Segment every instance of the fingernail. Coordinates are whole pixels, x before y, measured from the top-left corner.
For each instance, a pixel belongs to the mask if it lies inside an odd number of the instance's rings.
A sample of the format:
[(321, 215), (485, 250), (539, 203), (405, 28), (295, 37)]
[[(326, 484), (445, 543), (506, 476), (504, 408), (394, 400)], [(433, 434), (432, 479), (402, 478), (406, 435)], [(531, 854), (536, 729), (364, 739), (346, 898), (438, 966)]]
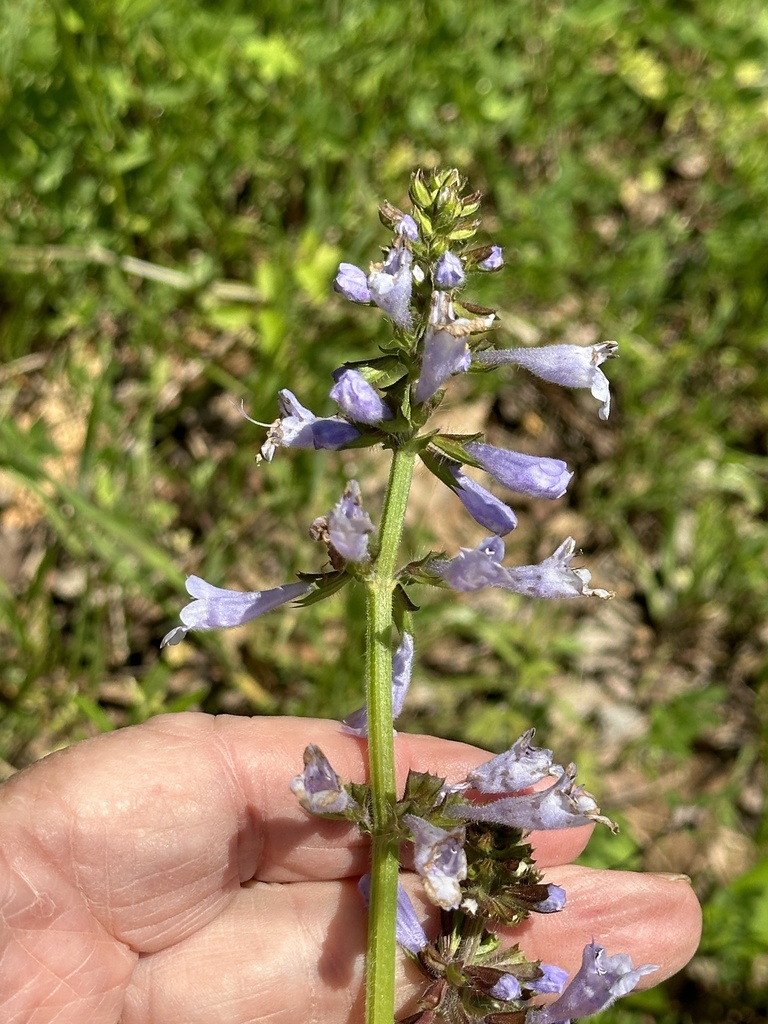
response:
[(690, 876), (684, 873), (664, 872), (657, 872), (654, 873), (656, 877), (670, 881), (683, 881), (691, 885), (692, 883)]

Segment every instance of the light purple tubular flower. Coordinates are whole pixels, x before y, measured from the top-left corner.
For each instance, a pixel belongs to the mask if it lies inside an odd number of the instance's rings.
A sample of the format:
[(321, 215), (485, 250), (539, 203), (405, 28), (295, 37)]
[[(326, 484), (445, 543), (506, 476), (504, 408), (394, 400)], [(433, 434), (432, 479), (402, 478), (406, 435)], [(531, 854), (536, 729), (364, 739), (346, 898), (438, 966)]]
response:
[(535, 730), (530, 728), (506, 751), (473, 769), (466, 777), (467, 785), (479, 792), (487, 794), (497, 794), (521, 791), (552, 774), (560, 775), (562, 769), (554, 770), (553, 752), (548, 749), (535, 747), (532, 742)]
[(497, 481), (511, 490), (534, 497), (557, 499), (564, 494), (573, 475), (562, 460), (544, 457), (533, 456), (503, 449), (482, 442), (469, 442), (464, 447), (467, 453), (474, 459)]
[(334, 283), (335, 290), (351, 301), (359, 303), (368, 303), (372, 301), (372, 296), (368, 284), (367, 276), (362, 269), (350, 263), (342, 262), (339, 267)]
[(311, 743), (304, 751), (304, 772), (290, 780), (290, 788), (303, 808), (312, 814), (342, 814), (348, 809), (355, 806), (355, 802), (341, 786), (340, 779), (319, 747)]
[(395, 226), (394, 230), (396, 235), (402, 235), (410, 241), (414, 242), (418, 240), (419, 234), (418, 225), (412, 216), (405, 214)]
[(373, 267), (368, 277), (368, 285), (372, 299), (394, 322), (398, 326), (409, 331), (413, 323), (410, 305), (412, 286), (412, 253), (404, 246), (396, 245), (391, 249), (384, 263)]
[(454, 253), (446, 252), (439, 258), (435, 267), (434, 276), (435, 287), (442, 290), (451, 290), (462, 286), (467, 279), (460, 259)]
[(540, 963), (539, 968), (542, 972), (542, 977), (537, 979), (531, 980), (526, 982), (526, 988), (534, 992), (542, 994), (549, 993), (559, 994), (562, 993), (568, 980), (568, 972), (563, 969), (556, 966), (544, 963)]
[[(414, 655), (414, 643), (413, 636), (408, 633), (403, 633), (402, 639), (393, 656), (392, 665), (392, 700), (393, 720), (397, 719), (402, 710), (410, 684)], [(342, 724), (345, 732), (364, 737), (368, 735), (368, 721), (367, 708), (363, 706), (350, 714), (344, 719)]]
[(461, 548), (459, 554), (448, 560), (436, 560), (430, 563), (429, 568), (453, 589), (462, 592), (471, 592), (491, 586), (502, 586), (506, 576), (506, 570), (501, 564), (505, 550), (504, 542), (497, 536), (485, 538), (475, 549)]
[(511, 974), (504, 974), (493, 986), (488, 993), (493, 997), (500, 1000), (507, 1001), (519, 999), (522, 993), (521, 985), (515, 975)]
[(471, 362), (467, 339), (473, 333), (478, 333), (489, 329), (495, 318), (494, 314), (473, 319), (455, 318), (451, 296), (448, 292), (437, 290), (432, 293), (428, 325), (425, 333), (421, 369), (415, 392), (416, 403), (427, 402), (451, 375), (468, 371)]
[(656, 965), (647, 964), (633, 969), (631, 958), (625, 954), (607, 956), (604, 947), (592, 942), (585, 947), (581, 967), (560, 998), (546, 1007), (529, 1010), (527, 1021), (531, 1024), (567, 1024), (570, 1020), (595, 1014), (608, 1007), (617, 999), (632, 991), (641, 977), (658, 969)]
[(457, 484), (452, 489), (470, 514), (478, 523), (496, 535), (505, 535), (515, 528), (519, 522), (513, 511), (503, 502), (492, 494), (488, 490), (458, 469), (451, 467), (451, 472)]
[(577, 827), (599, 821), (615, 830), (615, 824), (608, 818), (601, 815), (596, 801), (583, 787), (575, 785), (576, 766), (570, 765), (553, 785), (544, 790), (533, 793), (507, 797), (481, 805), (462, 805), (450, 809), (450, 814), (461, 819), (490, 822), (528, 831)]
[(608, 379), (599, 367), (605, 360), (618, 356), (618, 345), (614, 340), (587, 347), (567, 344), (546, 346), (541, 348), (523, 348), (483, 351), (476, 356), (477, 362), (486, 365), (497, 365), (512, 363), (522, 366), (543, 379), (562, 386), (576, 388), (588, 388), (601, 405), (598, 416), (607, 421), (610, 410), (610, 391)]
[(337, 450), (347, 447), (360, 437), (360, 431), (351, 424), (338, 417), (317, 418), (312, 428), (313, 447), (316, 449)]
[(363, 376), (358, 370), (346, 369), (340, 373), (330, 392), (330, 397), (338, 404), (341, 411), (347, 418), (356, 422), (372, 425), (379, 423), (383, 420), (392, 418), (392, 413), (376, 390)]
[(287, 584), (267, 591), (241, 592), (215, 587), (193, 574), (186, 579), (186, 590), (195, 599), (181, 610), (180, 617), (183, 625), (172, 630), (161, 641), (161, 647), (179, 644), (189, 630), (206, 630), (239, 626), (288, 602), (302, 596), (312, 589), (311, 584), (305, 583)]
[[(402, 885), (398, 881), (396, 920), (396, 941), (405, 949), (412, 953), (416, 954), (428, 944), (428, 938), (417, 916), (411, 901)], [(371, 876), (369, 872), (361, 877), (358, 886), (367, 907), (370, 902)]]
[(432, 902), (446, 910), (458, 908), (462, 898), (460, 883), (467, 875), (467, 860), (463, 845), (465, 838), (465, 830), (462, 826), (451, 830), (442, 829), (415, 815), (407, 814), (401, 818), (411, 831), (414, 843), (414, 866), (423, 879), (427, 895)]
[(267, 437), (261, 449), (261, 454), (265, 461), (271, 462), (277, 447), (309, 448), (337, 450), (350, 444), (360, 437), (360, 431), (350, 423), (339, 417), (319, 418), (300, 404), (293, 393), (287, 389), (282, 389), (278, 394), (278, 401), (280, 416), (269, 427)]
[(531, 909), (538, 913), (546, 914), (558, 912), (565, 908), (567, 895), (565, 889), (552, 883), (546, 886), (548, 894), (544, 899), (533, 905)]
[(591, 573), (586, 569), (570, 569), (570, 564), (575, 552), (575, 541), (571, 538), (567, 538), (552, 555), (540, 563), (534, 565), (511, 567), (505, 570), (505, 580), (497, 584), (507, 589), (529, 596), (548, 599), (590, 596), (602, 599), (610, 599), (614, 594), (602, 589), (590, 588)]
[(342, 497), (327, 517), (329, 539), (332, 546), (341, 557), (350, 562), (363, 562), (369, 560), (368, 547), (368, 537), (375, 529), (369, 516), (362, 507), (362, 500), (359, 484), (354, 480), (349, 480)]
[(494, 271), (498, 270), (504, 265), (503, 254), (501, 247), (497, 245), (493, 245), (491, 249), (491, 253), (483, 260), (478, 263), (478, 268), (485, 271)]

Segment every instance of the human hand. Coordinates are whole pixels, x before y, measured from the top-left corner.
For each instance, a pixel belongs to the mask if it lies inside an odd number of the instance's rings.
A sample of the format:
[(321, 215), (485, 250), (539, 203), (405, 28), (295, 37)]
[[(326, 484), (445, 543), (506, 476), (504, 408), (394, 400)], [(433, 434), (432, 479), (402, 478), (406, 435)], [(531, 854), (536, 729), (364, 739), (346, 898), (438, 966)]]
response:
[[(368, 867), (368, 842), (346, 823), (307, 816), (288, 789), (289, 778), (301, 771), (304, 746), (317, 742), (343, 779), (365, 779), (365, 744), (329, 721), (288, 718), (239, 718), (187, 713), (165, 716), (81, 743), (43, 759), (0, 787), (0, 884), (0, 1019), (11, 1024), (223, 1024), (362, 1021), (366, 915), (356, 884)], [(568, 864), (587, 844), (589, 827), (534, 835), (537, 862), (549, 879), (567, 888), (568, 905), (558, 914), (534, 915), (515, 934), (528, 955), (577, 971), (584, 945), (594, 938), (611, 953), (630, 953), (634, 963), (656, 962), (661, 970), (639, 981), (646, 988), (679, 970), (696, 950), (700, 932), (700, 908), (689, 885), (669, 877), (589, 869)], [(457, 780), (489, 756), (476, 748), (431, 737), (400, 734), (395, 741), (400, 784), (411, 767)], [(402, 1012), (411, 1012), (422, 977), (403, 956), (398, 987)], [(409, 890), (416, 900), (421, 884), (415, 877)]]

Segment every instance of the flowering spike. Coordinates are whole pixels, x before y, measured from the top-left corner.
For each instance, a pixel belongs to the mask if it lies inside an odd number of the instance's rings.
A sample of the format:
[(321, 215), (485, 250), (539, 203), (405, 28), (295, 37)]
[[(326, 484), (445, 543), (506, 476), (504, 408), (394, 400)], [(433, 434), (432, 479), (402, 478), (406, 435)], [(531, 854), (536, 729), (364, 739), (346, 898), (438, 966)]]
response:
[(607, 420), (610, 412), (610, 389), (608, 379), (599, 367), (603, 361), (618, 356), (618, 345), (614, 340), (587, 347), (568, 344), (546, 346), (542, 348), (520, 348), (501, 350), (486, 350), (474, 356), (477, 363), (491, 366), (512, 363), (522, 366), (543, 379), (562, 386), (574, 388), (589, 388), (592, 394), (601, 404), (599, 415), (601, 419)]
[(424, 880), (425, 889), (431, 901), (446, 910), (459, 908), (462, 896), (459, 882), (467, 877), (467, 860), (463, 847), (465, 832), (463, 826), (446, 831), (413, 814), (405, 814), (402, 819), (411, 831), (414, 843), (414, 866)]
[(376, 390), (363, 376), (359, 371), (350, 368), (341, 370), (336, 378), (336, 382), (330, 392), (330, 397), (338, 404), (341, 411), (347, 418), (356, 422), (372, 425), (379, 423), (383, 420), (392, 418), (392, 413)]
[(543, 1008), (532, 1009), (527, 1018), (528, 1024), (564, 1024), (569, 1020), (597, 1013), (611, 1005), (616, 999), (632, 991), (641, 977), (658, 969), (655, 965), (646, 964), (634, 969), (630, 958), (627, 954), (606, 955), (606, 949), (593, 941), (584, 948), (581, 967), (559, 999)]
[(186, 590), (195, 599), (181, 610), (180, 615), (183, 626), (171, 630), (161, 641), (161, 647), (178, 644), (189, 630), (206, 630), (238, 626), (305, 594), (313, 587), (308, 583), (287, 584), (267, 591), (241, 592), (215, 587), (199, 577), (192, 575), (186, 579)]
[(304, 751), (304, 772), (291, 780), (290, 788), (303, 808), (313, 814), (341, 814), (356, 806), (355, 802), (341, 786), (339, 777), (334, 771), (320, 748), (313, 744), (309, 744)]
[(534, 497), (556, 499), (563, 495), (573, 475), (562, 460), (528, 455), (503, 449), (479, 442), (469, 442), (464, 446), (467, 453), (498, 482), (511, 490)]

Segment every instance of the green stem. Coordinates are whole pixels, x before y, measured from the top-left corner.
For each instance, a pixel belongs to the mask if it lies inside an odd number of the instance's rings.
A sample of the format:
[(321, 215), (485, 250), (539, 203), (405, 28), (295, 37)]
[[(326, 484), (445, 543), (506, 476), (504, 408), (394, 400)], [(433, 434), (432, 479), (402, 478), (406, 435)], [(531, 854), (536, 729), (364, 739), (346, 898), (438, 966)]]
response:
[(395, 1003), (395, 930), (399, 849), (397, 841), (392, 838), (392, 809), (397, 798), (395, 772), (391, 689), (392, 667), (392, 604), (396, 566), (415, 457), (410, 451), (396, 450), (393, 455), (380, 530), (380, 549), (375, 572), (366, 585), (367, 638), (366, 649), (366, 694), (368, 713), (368, 744), (373, 826), (368, 945), (366, 968), (366, 1024), (393, 1024)]

